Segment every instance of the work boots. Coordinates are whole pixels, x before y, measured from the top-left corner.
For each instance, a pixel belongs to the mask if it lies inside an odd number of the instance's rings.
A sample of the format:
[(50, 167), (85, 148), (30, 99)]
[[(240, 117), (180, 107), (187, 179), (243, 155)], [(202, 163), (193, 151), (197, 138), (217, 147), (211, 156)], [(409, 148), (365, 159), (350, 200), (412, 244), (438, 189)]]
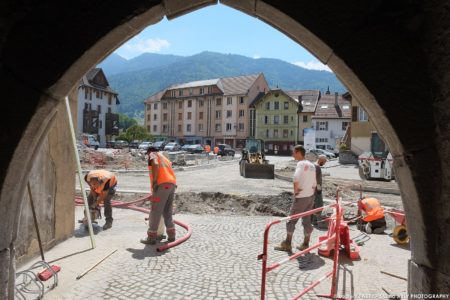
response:
[(148, 231), (147, 234), (148, 236), (145, 238), (140, 240), (141, 243), (149, 245), (155, 245), (158, 239), (157, 232), (152, 232)]
[(167, 228), (166, 230), (168, 237), (168, 242), (174, 242), (176, 238), (176, 232), (175, 228)]
[(290, 241), (287, 241), (285, 240), (281, 242), (279, 246), (275, 246), (274, 249), (275, 250), (280, 251), (291, 252), (292, 250), (292, 246)]
[(112, 221), (108, 220), (109, 221), (106, 221), (103, 227), (103, 230), (106, 230), (111, 228), (112, 226)]
[(303, 243), (299, 246), (297, 248), (301, 251), (305, 250), (305, 249), (309, 248), (310, 235), (305, 235)]

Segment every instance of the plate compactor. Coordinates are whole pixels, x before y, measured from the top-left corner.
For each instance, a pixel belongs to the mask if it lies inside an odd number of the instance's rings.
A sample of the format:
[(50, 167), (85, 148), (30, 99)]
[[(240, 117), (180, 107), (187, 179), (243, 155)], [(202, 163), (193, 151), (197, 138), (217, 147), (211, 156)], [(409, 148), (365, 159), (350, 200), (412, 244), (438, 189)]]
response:
[(264, 149), (265, 151), (264, 141), (260, 139), (247, 139), (246, 142), (245, 147), (242, 151), (242, 156), (240, 162), (240, 175), (246, 178), (274, 179), (274, 165), (269, 163), (265, 158)]

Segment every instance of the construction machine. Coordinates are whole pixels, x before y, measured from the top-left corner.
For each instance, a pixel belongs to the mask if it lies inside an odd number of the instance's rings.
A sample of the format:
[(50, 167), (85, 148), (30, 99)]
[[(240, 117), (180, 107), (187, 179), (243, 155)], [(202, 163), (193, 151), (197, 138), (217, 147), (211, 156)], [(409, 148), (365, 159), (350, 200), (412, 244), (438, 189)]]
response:
[(274, 165), (269, 163), (269, 161), (265, 159), (265, 147), (263, 139), (256, 139), (250, 138), (245, 140), (245, 147), (242, 151), (242, 156), (240, 162), (240, 175), (246, 178), (255, 178), (270, 179), (274, 179)]
[(364, 180), (379, 179), (390, 181), (394, 179), (393, 164), (393, 160), (392, 156), (386, 146), (377, 133), (372, 133), (371, 142), (371, 151), (362, 154), (358, 156), (359, 173), (360, 177)]

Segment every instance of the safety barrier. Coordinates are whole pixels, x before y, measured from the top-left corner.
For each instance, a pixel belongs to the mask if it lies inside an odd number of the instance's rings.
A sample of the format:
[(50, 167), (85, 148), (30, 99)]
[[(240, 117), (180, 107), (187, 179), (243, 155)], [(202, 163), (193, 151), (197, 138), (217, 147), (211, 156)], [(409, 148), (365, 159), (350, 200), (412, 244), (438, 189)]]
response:
[[(264, 233), (263, 253), (257, 257), (262, 260), (261, 300), (265, 300), (266, 290), (266, 279), (267, 273), (271, 271), (285, 263), (305, 254), (325, 244), (328, 246), (333, 246), (332, 250), (334, 250), (333, 257), (333, 270), (328, 272), (296, 295), (295, 295), (293, 299), (298, 299), (329, 277), (332, 276), (332, 281), (330, 293), (329, 295), (319, 295), (323, 297), (334, 299), (336, 298), (337, 282), (337, 272), (339, 260), (339, 252), (341, 244), (340, 237), (341, 239), (342, 230), (341, 225), (343, 212), (339, 196), (339, 189), (336, 193), (336, 203), (287, 217), (272, 221), (266, 225)], [(298, 252), (281, 261), (268, 266), (267, 267), (268, 257), (268, 247), (269, 231), (272, 226), (288, 220), (297, 219), (317, 213), (328, 208), (335, 208), (335, 215), (329, 218), (329, 228), (327, 236), (323, 236), (319, 238), (319, 242), (304, 250)], [(329, 254), (332, 252), (330, 251), (321, 252), (319, 248), (319, 254)], [(347, 229), (345, 233), (348, 235), (348, 229), (347, 224), (343, 227)], [(347, 242), (352, 242), (347, 235)], [(352, 249), (355, 251), (360, 249)], [(333, 243), (334, 241), (334, 245), (329, 245)]]
[[(129, 202), (125, 202), (112, 200), (111, 203), (112, 207), (125, 208), (149, 214), (151, 209), (139, 206), (137, 205), (142, 204), (150, 198), (150, 194), (143, 197)], [(190, 238), (192, 234), (192, 229), (189, 225), (179, 221), (173, 220), (175, 224), (182, 227), (188, 231), (184, 236), (177, 239), (173, 242), (170, 242), (161, 246), (157, 248), (157, 252), (161, 252), (171, 248), (180, 244), (184, 242)], [(75, 204), (79, 205), (83, 205), (83, 198), (75, 196)]]

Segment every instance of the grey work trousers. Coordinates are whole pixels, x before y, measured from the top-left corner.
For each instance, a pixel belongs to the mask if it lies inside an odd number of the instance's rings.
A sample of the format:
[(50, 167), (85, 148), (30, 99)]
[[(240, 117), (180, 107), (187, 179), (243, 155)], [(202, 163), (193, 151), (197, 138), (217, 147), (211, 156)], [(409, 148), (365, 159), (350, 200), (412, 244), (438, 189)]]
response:
[[(115, 186), (108, 188), (108, 192), (104, 200), (104, 209), (105, 221), (107, 222), (111, 222), (113, 221), (111, 200), (115, 194), (116, 190), (116, 186)], [(88, 196), (88, 203), (89, 207), (91, 207), (97, 199), (98, 197), (99, 196), (95, 197), (91, 192)]]
[[(293, 215), (308, 211), (313, 209), (314, 201), (315, 196), (313, 195), (309, 197), (299, 198), (294, 198), (290, 209), (289, 216)], [(306, 216), (302, 218), (302, 223), (304, 230), (305, 235), (309, 235), (313, 231), (313, 227), (311, 224), (311, 216)], [(292, 219), (287, 222), (286, 227), (288, 234), (292, 234), (295, 230), (296, 223), (298, 222), (298, 219)]]
[(173, 213), (173, 203), (176, 186), (170, 183), (164, 183), (157, 186), (153, 193), (151, 200), (151, 210), (149, 216), (149, 233), (156, 233), (158, 229), (161, 217), (162, 215), (164, 218), (164, 222), (166, 227), (166, 231), (173, 230), (174, 226), (172, 215)]

